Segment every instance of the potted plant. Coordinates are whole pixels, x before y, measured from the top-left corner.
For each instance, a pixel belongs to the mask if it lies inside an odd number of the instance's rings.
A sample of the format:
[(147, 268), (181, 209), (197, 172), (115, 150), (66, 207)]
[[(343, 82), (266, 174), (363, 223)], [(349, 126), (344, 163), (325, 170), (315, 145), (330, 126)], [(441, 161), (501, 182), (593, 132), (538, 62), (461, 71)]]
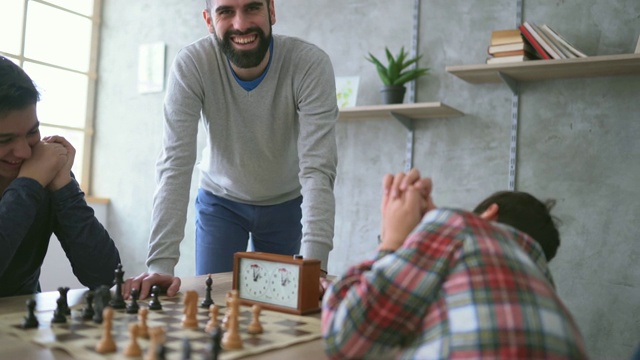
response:
[[(416, 79), (427, 74), (430, 68), (421, 68), (417, 66), (417, 62), (421, 59), (422, 55), (409, 59), (406, 57), (408, 56), (403, 47), (395, 58), (389, 50), (385, 47), (386, 56), (388, 63), (386, 67), (383, 63), (370, 53), (366, 60), (374, 64), (380, 77), (384, 85), (381, 91), (383, 104), (391, 104), (402, 103), (406, 90), (405, 83)], [(408, 68), (415, 63), (417, 67)]]

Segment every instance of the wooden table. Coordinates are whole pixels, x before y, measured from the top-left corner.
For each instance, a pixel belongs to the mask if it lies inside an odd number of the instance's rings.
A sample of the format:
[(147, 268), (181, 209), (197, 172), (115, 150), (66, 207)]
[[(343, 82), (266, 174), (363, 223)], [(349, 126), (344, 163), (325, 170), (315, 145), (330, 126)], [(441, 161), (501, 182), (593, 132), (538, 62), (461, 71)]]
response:
[[(0, 336), (0, 359), (33, 359), (37, 360), (50, 359), (74, 359), (67, 353), (57, 349), (51, 350), (30, 342), (24, 341), (12, 336)], [(279, 360), (286, 359), (327, 359), (323, 352), (322, 339), (312, 341), (294, 345), (284, 349), (274, 350), (251, 356), (247, 356), (243, 359)], [(217, 303), (224, 303), (226, 292), (232, 288), (231, 282), (232, 278), (231, 273), (212, 274), (213, 285), (212, 290), (212, 298)], [(17, 297), (0, 298), (0, 314), (14, 313), (24, 311), (26, 316), (26, 301), (31, 296), (15, 296)], [(197, 290), (200, 296), (204, 297), (205, 284), (206, 276), (182, 277), (181, 293), (188, 290)], [(59, 293), (55, 292), (47, 292), (36, 295), (37, 311), (54, 310)], [(68, 304), (72, 306), (83, 303), (83, 299), (86, 289), (73, 289), (68, 292)], [(319, 313), (311, 316), (320, 317)]]

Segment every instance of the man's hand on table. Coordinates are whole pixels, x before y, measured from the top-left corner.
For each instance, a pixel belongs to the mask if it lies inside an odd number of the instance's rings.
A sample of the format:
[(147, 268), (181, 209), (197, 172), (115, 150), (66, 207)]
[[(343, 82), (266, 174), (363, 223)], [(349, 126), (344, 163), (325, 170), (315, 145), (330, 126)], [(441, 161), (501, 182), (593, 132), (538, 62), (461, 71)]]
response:
[(181, 283), (180, 278), (171, 275), (156, 273), (147, 273), (145, 272), (138, 276), (126, 280), (122, 287), (122, 294), (125, 299), (128, 299), (131, 289), (135, 288), (139, 290), (139, 299), (144, 300), (150, 293), (152, 286), (157, 285), (170, 297), (174, 296), (178, 293)]
[(331, 282), (332, 281), (327, 278), (327, 272), (323, 270), (320, 271), (319, 294), (319, 299), (322, 300), (327, 288), (330, 286)]

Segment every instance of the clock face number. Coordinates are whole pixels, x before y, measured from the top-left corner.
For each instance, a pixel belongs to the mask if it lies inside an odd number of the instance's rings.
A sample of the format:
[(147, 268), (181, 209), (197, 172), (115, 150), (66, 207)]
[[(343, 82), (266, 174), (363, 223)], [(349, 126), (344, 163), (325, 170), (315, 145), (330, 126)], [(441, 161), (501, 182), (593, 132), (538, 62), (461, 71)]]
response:
[(255, 297), (259, 297), (265, 294), (268, 289), (268, 276), (267, 271), (264, 267), (257, 263), (250, 263), (243, 269), (242, 274), (242, 281), (243, 287), (245, 292)]

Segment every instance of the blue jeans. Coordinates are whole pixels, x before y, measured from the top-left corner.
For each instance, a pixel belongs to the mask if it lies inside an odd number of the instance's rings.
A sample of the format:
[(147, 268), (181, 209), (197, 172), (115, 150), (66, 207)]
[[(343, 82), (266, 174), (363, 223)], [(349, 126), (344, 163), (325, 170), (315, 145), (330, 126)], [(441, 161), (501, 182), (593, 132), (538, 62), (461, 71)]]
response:
[(235, 202), (215, 195), (203, 189), (199, 189), (196, 201), (196, 274), (200, 275), (233, 271), (233, 255), (237, 252), (247, 251), (250, 236), (254, 251), (291, 255), (299, 254), (302, 235), (301, 219), (302, 215), (301, 208), (302, 196), (280, 204), (265, 206), (252, 205)]

